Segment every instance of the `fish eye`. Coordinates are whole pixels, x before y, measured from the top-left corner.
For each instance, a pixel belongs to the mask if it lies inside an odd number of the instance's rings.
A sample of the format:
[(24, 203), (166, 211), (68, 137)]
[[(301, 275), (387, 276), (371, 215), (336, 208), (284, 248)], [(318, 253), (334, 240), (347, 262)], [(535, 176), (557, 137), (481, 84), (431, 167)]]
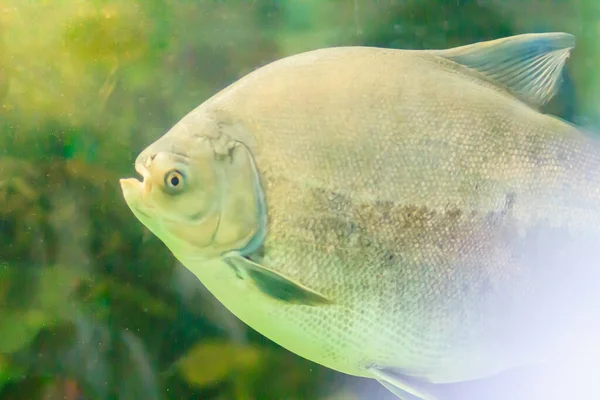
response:
[(182, 173), (176, 170), (173, 170), (168, 172), (165, 176), (165, 185), (168, 190), (172, 192), (179, 191), (183, 189), (184, 183), (184, 177)]

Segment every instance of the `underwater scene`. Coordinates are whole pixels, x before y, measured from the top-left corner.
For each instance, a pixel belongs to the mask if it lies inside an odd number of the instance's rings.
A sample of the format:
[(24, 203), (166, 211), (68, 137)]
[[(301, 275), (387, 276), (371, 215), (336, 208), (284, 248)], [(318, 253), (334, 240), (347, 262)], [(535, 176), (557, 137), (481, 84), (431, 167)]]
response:
[(0, 400), (494, 400), (599, 399), (600, 293), (600, 2), (593, 0), (0, 0)]

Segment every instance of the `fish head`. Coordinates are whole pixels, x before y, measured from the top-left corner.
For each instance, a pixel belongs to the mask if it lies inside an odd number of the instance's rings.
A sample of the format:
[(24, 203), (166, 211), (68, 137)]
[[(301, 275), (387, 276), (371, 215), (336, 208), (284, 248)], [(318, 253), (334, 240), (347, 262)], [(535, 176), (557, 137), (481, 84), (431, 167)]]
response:
[(190, 135), (176, 130), (170, 132), (143, 150), (135, 160), (135, 169), (143, 179), (129, 178), (120, 180), (123, 196), (133, 214), (179, 258), (210, 259), (217, 258), (226, 252), (243, 248), (261, 229), (262, 192), (252, 157), (247, 147), (241, 143), (219, 134), (198, 134)]

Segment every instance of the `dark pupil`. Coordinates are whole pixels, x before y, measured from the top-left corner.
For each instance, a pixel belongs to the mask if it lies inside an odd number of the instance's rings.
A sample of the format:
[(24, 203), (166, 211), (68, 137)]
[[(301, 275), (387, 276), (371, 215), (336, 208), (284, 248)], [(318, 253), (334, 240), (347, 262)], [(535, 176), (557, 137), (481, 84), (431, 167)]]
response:
[(175, 176), (173, 177), (172, 177), (170, 181), (171, 185), (175, 187), (179, 185), (179, 178)]

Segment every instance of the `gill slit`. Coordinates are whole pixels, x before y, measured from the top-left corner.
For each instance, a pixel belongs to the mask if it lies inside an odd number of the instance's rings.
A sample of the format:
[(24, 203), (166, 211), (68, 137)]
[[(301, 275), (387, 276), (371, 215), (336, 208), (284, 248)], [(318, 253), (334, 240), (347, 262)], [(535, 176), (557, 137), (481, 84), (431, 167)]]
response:
[[(222, 217), (222, 213), (223, 211), (222, 207), (222, 201), (224, 198), (225, 193), (224, 192), (224, 186), (222, 183), (219, 187), (219, 192), (218, 203), (215, 200), (215, 206), (218, 210), (218, 220), (211, 238), (211, 243), (213, 243), (217, 235), (219, 230)], [(224, 172), (220, 169), (218, 170), (219, 176), (218, 182), (224, 182), (225, 176)], [(219, 208), (218, 204), (221, 205)]]

